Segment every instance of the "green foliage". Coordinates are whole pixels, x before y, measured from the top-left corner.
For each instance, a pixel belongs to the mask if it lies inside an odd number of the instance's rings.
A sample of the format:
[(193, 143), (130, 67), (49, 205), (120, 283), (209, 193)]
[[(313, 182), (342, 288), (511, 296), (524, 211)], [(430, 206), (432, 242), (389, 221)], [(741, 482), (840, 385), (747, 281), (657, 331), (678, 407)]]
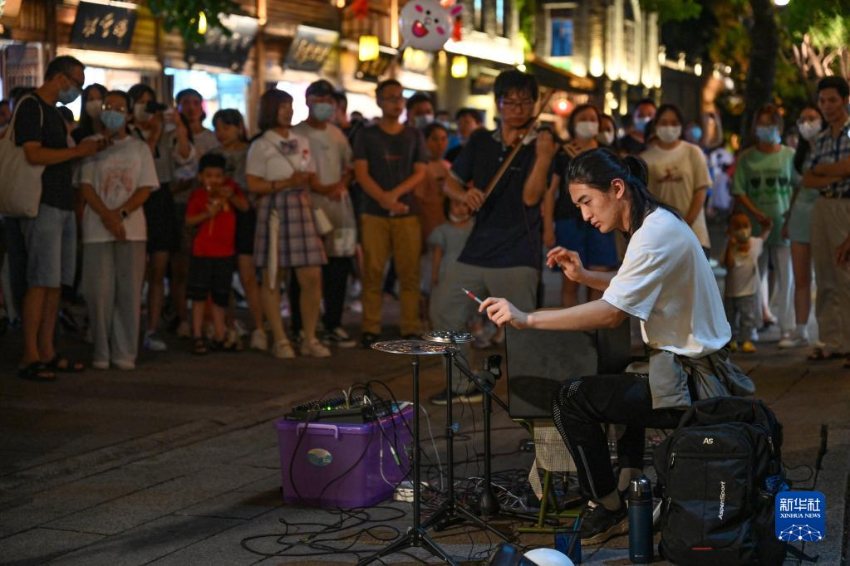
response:
[(641, 7), (649, 11), (653, 11), (658, 13), (660, 23), (691, 20), (699, 17), (702, 11), (702, 4), (697, 0), (641, 0)]
[(535, 32), (535, 22), (537, 10), (537, 0), (516, 0), (516, 8), (519, 19), (519, 33), (522, 39), (525, 52), (532, 52), (536, 41)]
[[(844, 30), (844, 39), (847, 40), (848, 20), (850, 9), (846, 0), (791, 0), (788, 5), (782, 9), (780, 16), (784, 27), (794, 41), (800, 41), (804, 33), (816, 32), (825, 28), (829, 30), (825, 34), (830, 35), (835, 32), (841, 33), (840, 27)], [(829, 43), (833, 45), (840, 45), (840, 43)]]
[(204, 36), (198, 32), (199, 16), (203, 12), (206, 17), (208, 29), (219, 28), (226, 35), (230, 36), (230, 31), (223, 26), (219, 18), (219, 14), (236, 14), (240, 12), (240, 6), (233, 0), (148, 0), (147, 5), (153, 15), (160, 19), (165, 30), (170, 31), (176, 30), (187, 43), (199, 44), (204, 42)]

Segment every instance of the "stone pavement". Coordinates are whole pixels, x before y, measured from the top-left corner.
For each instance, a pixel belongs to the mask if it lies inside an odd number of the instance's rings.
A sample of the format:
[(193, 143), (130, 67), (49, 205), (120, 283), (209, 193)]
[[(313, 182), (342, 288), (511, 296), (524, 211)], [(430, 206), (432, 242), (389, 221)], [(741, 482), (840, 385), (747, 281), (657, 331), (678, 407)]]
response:
[[(188, 343), (170, 339), (171, 350), (163, 354), (143, 354), (136, 372), (90, 370), (78, 375), (64, 375), (54, 384), (28, 383), (13, 376), (20, 338), (13, 334), (0, 338), (0, 557), (2, 564), (256, 564), (352, 564), (354, 555), (304, 557), (307, 545), (289, 546), (307, 536), (282, 536), (311, 522), (330, 524), (342, 517), (327, 511), (283, 505), (280, 495), (280, 466), (274, 422), (296, 403), (332, 395), (351, 384), (372, 379), (385, 381), (399, 399), (410, 399), (409, 359), (360, 349), (336, 351), (330, 360), (303, 359), (281, 362), (261, 353), (190, 355)], [(807, 365), (802, 351), (784, 352), (767, 343), (755, 355), (737, 358), (756, 380), (760, 396), (769, 403), (785, 426), (784, 458), (797, 487), (812, 486), (827, 493), (829, 513), (827, 540), (806, 550), (821, 555), (821, 564), (838, 564), (847, 557), (847, 486), (850, 467), (850, 370), (842, 370), (839, 362)], [(528, 469), (533, 455), (518, 450), (528, 434), (498, 409), (494, 421), (495, 470)], [(458, 478), (481, 475), (480, 408), (457, 410), (461, 437), (455, 446)], [(485, 558), (497, 541), (491, 536), (454, 530), (436, 534), (449, 551), (461, 558)], [(600, 547), (584, 549), (585, 564), (628, 564), (625, 536)], [(410, 520), (409, 504), (397, 503), (369, 511), (369, 520), (403, 530)], [(439, 360), (424, 360), (423, 381), (424, 397), (440, 389), (442, 374)], [(438, 453), (442, 445), (444, 410), (427, 404)], [(386, 527), (363, 532), (358, 548), (376, 549), (384, 545), (376, 537), (393, 535)], [(813, 477), (824, 425), (828, 431), (827, 450), (821, 470)], [(338, 547), (351, 540), (360, 525), (330, 536)], [(552, 545), (551, 537), (522, 537), (523, 544)], [(70, 352), (84, 354), (87, 346), (69, 340)], [(411, 563), (411, 558), (397, 554), (386, 561)], [(436, 458), (430, 440), (424, 448), (432, 460)], [(497, 392), (506, 397), (505, 380), (500, 380)]]

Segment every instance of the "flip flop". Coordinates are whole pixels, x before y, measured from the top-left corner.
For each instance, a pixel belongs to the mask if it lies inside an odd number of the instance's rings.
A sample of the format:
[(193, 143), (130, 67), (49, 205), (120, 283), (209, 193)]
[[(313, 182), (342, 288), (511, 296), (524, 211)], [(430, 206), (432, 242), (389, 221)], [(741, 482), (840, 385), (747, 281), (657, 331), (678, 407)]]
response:
[(46, 368), (53, 371), (63, 373), (78, 373), (84, 371), (86, 368), (84, 363), (58, 354), (52, 359), (44, 364)]
[(33, 381), (44, 382), (52, 382), (56, 380), (56, 374), (47, 365), (40, 362), (34, 362), (19, 368), (17, 374), (19, 378)]
[(816, 347), (808, 357), (807, 355), (807, 360), (811, 362), (817, 362), (826, 361), (845, 358), (845, 354), (834, 352), (826, 354), (823, 348)]

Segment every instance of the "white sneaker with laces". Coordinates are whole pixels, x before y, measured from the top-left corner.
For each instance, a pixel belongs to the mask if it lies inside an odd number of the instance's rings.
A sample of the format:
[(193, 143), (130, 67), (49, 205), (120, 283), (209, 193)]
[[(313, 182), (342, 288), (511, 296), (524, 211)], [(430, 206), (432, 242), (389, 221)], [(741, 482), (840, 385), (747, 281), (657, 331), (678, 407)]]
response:
[(149, 351), (158, 352), (162, 352), (167, 351), (168, 348), (166, 343), (162, 339), (155, 331), (146, 331), (144, 337), (144, 348)]
[(785, 337), (779, 341), (778, 346), (781, 349), (787, 349), (805, 347), (809, 345), (809, 341), (807, 337), (791, 335)]
[(302, 356), (309, 356), (319, 358), (326, 358), (331, 356), (330, 350), (315, 338), (311, 340), (304, 340), (301, 345), (300, 351)]

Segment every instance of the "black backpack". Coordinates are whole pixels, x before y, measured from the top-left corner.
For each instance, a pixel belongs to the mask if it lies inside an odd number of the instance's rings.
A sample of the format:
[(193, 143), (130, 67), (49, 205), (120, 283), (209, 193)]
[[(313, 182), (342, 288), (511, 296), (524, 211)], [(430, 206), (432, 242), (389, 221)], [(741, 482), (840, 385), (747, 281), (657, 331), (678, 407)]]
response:
[(709, 565), (782, 565), (788, 545), (775, 537), (774, 501), (776, 493), (787, 488), (781, 459), (782, 427), (771, 410), (761, 401), (736, 397), (719, 397), (696, 402), (683, 416), (678, 427), (655, 451), (655, 464), (663, 497), (662, 508), (660, 554), (671, 562), (688, 566)]

